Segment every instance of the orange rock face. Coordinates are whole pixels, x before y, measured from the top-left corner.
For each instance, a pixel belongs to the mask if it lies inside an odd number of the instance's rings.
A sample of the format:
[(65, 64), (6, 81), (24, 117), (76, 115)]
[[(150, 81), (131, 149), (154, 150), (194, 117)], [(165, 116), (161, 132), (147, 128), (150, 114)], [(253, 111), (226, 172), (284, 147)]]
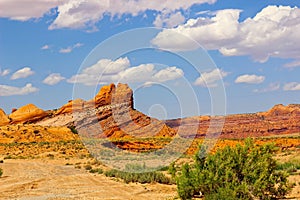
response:
[[(219, 138), (238, 138), (257, 137), (283, 134), (300, 133), (300, 105), (293, 104), (288, 106), (278, 105), (275, 106), (267, 112), (263, 112), (251, 114), (242, 114), (230, 115), (225, 117), (225, 122)], [(207, 118), (200, 117), (197, 119), (193, 118), (189, 118), (173, 120), (169, 120), (165, 123), (169, 126), (175, 129), (179, 129), (179, 127), (182, 129), (185, 137), (190, 137), (193, 131), (191, 131), (196, 125), (198, 128), (196, 132), (197, 137), (203, 137), (209, 134), (215, 134), (209, 130), (210, 124), (212, 118)]]
[(84, 100), (80, 99), (75, 99), (77, 100), (71, 100), (66, 104), (59, 109), (55, 114), (55, 115), (59, 115), (71, 113), (74, 111), (72, 110), (79, 110), (83, 108), (84, 104)]
[(129, 88), (127, 84), (118, 83), (117, 87), (113, 84), (108, 86), (104, 86), (96, 96), (94, 100), (94, 107), (91, 107), (91, 102), (87, 103), (83, 110), (75, 114), (80, 117), (76, 121), (76, 126), (80, 132), (86, 135), (93, 134), (98, 136), (96, 137), (122, 138), (124, 137), (128, 138), (141, 137), (153, 137), (157, 136), (162, 137), (173, 136), (177, 133), (162, 122), (156, 119), (153, 119), (133, 109), (133, 91)]
[(0, 126), (6, 125), (9, 124), (10, 120), (9, 119), (5, 112), (1, 109), (0, 110)]
[(29, 123), (36, 122), (40, 120), (48, 115), (46, 112), (32, 104), (28, 104), (20, 108), (16, 111), (10, 114), (9, 117), (12, 121), (11, 122), (12, 124), (23, 123)]

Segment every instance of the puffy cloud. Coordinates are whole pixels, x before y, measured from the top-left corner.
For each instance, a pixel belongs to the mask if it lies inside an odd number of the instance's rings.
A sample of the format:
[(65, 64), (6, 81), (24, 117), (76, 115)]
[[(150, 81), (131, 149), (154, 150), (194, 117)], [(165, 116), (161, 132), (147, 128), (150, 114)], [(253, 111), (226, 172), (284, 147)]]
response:
[(183, 70), (180, 69), (174, 66), (172, 67), (168, 67), (164, 69), (163, 69), (156, 73), (153, 77), (154, 81), (161, 82), (165, 82), (165, 81), (177, 79), (183, 77), (184, 73)]
[(141, 64), (141, 65), (133, 67), (131, 67), (123, 71), (119, 72), (119, 74), (112, 79), (114, 79), (121, 82), (143, 82), (151, 80), (152, 76), (153, 76), (155, 71), (154, 70), (155, 66), (152, 64)]
[(45, 45), (41, 47), (41, 50), (46, 50), (50, 49), (50, 45)]
[(289, 82), (291, 83), (286, 83), (283, 88), (283, 90), (288, 91), (296, 91), (300, 90), (300, 83), (296, 82)]
[(114, 61), (109, 59), (103, 59), (99, 60), (96, 64), (86, 68), (80, 73), (71, 77), (67, 82), (72, 83), (81, 83), (86, 85), (90, 85), (105, 84), (111, 82), (126, 82), (130, 83), (137, 82), (163, 82), (180, 78), (184, 75), (183, 71), (181, 69), (174, 67), (168, 67), (164, 69), (157, 71), (154, 64), (143, 64), (136, 66), (131, 66), (130, 60), (126, 57), (124, 58), (120, 58)]
[(29, 76), (33, 75), (34, 73), (35, 72), (30, 69), (32, 68), (26, 67), (24, 68), (23, 68), (17, 71), (12, 75), (10, 79), (13, 80), (19, 79), (22, 78), (27, 78)]
[(264, 76), (253, 75), (245, 74), (246, 75), (242, 75), (236, 78), (235, 83), (242, 83), (255, 84), (259, 84), (263, 82), (264, 82), (265, 78)]
[(77, 43), (72, 46), (70, 46), (66, 48), (61, 48), (59, 51), (59, 53), (70, 53), (76, 48), (78, 48), (84, 45), (85, 44), (79, 43)]
[[(95, 23), (101, 20), (104, 15), (117, 16), (121, 16), (124, 14), (129, 14), (135, 16), (148, 10), (155, 11), (159, 13), (163, 12), (166, 13), (173, 13), (181, 9), (186, 10), (192, 6), (192, 5), (206, 3), (213, 3), (217, 0), (199, 0), (181, 1), (167, 0), (163, 1), (157, 0), (102, 0), (72, 0), (68, 1), (62, 5), (58, 6), (58, 16), (50, 26), (49, 29), (68, 28), (75, 29), (89, 27), (93, 27)], [(170, 15), (173, 19), (168, 21), (168, 25), (173, 21), (178, 21), (179, 14), (175, 15)]]
[(250, 55), (255, 61), (266, 62), (270, 57), (289, 58), (300, 59), (300, 46), (295, 44), (300, 43), (300, 16), (300, 9), (296, 7), (284, 6), (267, 6), (252, 18), (248, 18), (241, 22), (239, 17), (241, 10), (232, 9), (228, 9), (217, 11), (211, 16), (188, 20), (186, 23), (175, 28), (167, 29), (159, 33), (152, 41), (153, 44), (165, 49), (172, 50), (192, 50), (198, 47), (195, 41), (202, 45), (205, 48), (209, 50), (219, 50), (223, 55), (228, 56)]
[(156, 17), (155, 21), (152, 23), (157, 27), (164, 27), (171, 28), (175, 27), (180, 24), (181, 24), (185, 21), (185, 17), (179, 11), (175, 13), (166, 13), (158, 14)]
[(270, 83), (268, 86), (268, 87), (260, 89), (257, 89), (253, 90), (253, 92), (260, 93), (270, 92), (279, 90), (280, 88), (280, 83)]
[(0, 3), (0, 17), (7, 18), (14, 20), (26, 21), (27, 20), (34, 18), (39, 18), (50, 11), (50, 9), (58, 6), (62, 4), (64, 2), (60, 0), (21, 0), (23, 1), (17, 0), (1, 0)]
[(21, 95), (25, 95), (39, 91), (38, 90), (38, 88), (31, 86), (33, 85), (29, 83), (25, 86), (20, 88), (19, 87), (15, 87), (6, 85), (0, 85), (0, 96), (8, 96)]
[(201, 76), (195, 80), (194, 84), (197, 85), (204, 87), (217, 87), (218, 85), (218, 81), (222, 80), (222, 78), (226, 77), (229, 73), (224, 71), (220, 69), (214, 69), (214, 70), (207, 72), (201, 73)]
[(8, 69), (3, 70), (3, 72), (0, 68), (0, 76), (5, 76), (9, 74), (10, 72), (10, 70)]
[(57, 73), (53, 73), (51, 74), (43, 80), (43, 83), (49, 85), (55, 85), (59, 83), (60, 82), (66, 78), (64, 77), (62, 77), (61, 74)]
[(181, 1), (167, 0), (163, 1), (157, 0), (82, 0), (25, 0), (21, 1), (15, 0), (0, 0), (0, 17), (23, 21), (24, 21), (34, 18), (39, 18), (50, 12), (50, 10), (56, 8), (57, 10), (57, 16), (48, 29), (70, 28), (75, 29), (90, 27), (95, 29), (95, 24), (102, 19), (104, 15), (109, 15), (112, 17), (117, 16), (119, 17), (125, 14), (129, 14), (135, 16), (149, 10), (157, 12), (161, 18), (162, 24), (166, 24), (166, 26), (173, 27), (181, 21), (182, 23), (183, 16), (177, 11), (181, 10), (184, 11), (189, 9), (192, 5), (207, 3), (211, 4), (216, 2), (218, 0), (199, 0)]

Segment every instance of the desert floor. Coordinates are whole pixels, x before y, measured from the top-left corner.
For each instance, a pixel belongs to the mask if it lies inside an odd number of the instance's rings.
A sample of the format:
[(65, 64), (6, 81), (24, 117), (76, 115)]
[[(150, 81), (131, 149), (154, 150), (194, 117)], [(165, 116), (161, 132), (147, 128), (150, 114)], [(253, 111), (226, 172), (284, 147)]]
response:
[(175, 185), (147, 184), (135, 184), (137, 183), (126, 184), (121, 181), (117, 181), (100, 174), (93, 174), (89, 173), (84, 169), (77, 169), (72, 165), (66, 165), (66, 163), (72, 163), (79, 162), (76, 160), (71, 160), (57, 159), (53, 160), (41, 159), (26, 160), (22, 159), (14, 159), (12, 160), (5, 160), (0, 166), (4, 171), (3, 176), (0, 180), (0, 199), (22, 199), (20, 200), (35, 199), (39, 200), (48, 199), (52, 200), (65, 199), (140, 199), (174, 199), (177, 195)]

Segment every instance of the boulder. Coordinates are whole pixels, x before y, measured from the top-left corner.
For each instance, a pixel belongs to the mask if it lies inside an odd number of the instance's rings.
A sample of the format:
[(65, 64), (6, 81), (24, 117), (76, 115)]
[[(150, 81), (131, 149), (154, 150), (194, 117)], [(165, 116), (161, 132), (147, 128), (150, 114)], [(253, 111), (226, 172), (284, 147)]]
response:
[(20, 108), (14, 112), (9, 115), (9, 117), (12, 121), (11, 120), (11, 124), (23, 123), (27, 123), (39, 121), (40, 120), (48, 115), (46, 112), (32, 104), (28, 104)]

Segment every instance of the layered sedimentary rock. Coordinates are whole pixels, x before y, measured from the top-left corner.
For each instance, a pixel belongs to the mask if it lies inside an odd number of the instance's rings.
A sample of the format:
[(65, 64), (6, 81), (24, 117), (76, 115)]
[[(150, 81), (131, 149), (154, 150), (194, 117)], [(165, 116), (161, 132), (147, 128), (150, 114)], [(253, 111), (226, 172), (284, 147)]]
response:
[(10, 120), (9, 119), (5, 112), (1, 109), (0, 110), (0, 126), (6, 125), (9, 124)]
[[(300, 105), (296, 104), (293, 104), (286, 106), (280, 104), (275, 106), (267, 112), (262, 112), (250, 114), (243, 114), (229, 115), (225, 117), (224, 125), (222, 129), (219, 129), (220, 132), (214, 132), (214, 128), (210, 128), (212, 121), (216, 121), (216, 117), (197, 117), (181, 119), (170, 120), (166, 121), (167, 125), (177, 130), (180, 128), (183, 130), (181, 135), (185, 137), (195, 137), (195, 133), (197, 137), (202, 137), (215, 134), (216, 137), (225, 138), (236, 138), (257, 137), (283, 134), (300, 133)], [(197, 125), (198, 129), (196, 132), (190, 131)]]
[(157, 136), (162, 137), (169, 136), (173, 136), (177, 133), (161, 121), (149, 117), (138, 111), (133, 108), (133, 92), (128, 85), (120, 83), (116, 86), (112, 84), (102, 87), (97, 95), (92, 99), (88, 101), (78, 100), (70, 101), (59, 109), (51, 116), (37, 123), (38, 125), (49, 126), (75, 126), (79, 133), (88, 137), (99, 138), (107, 137), (112, 138), (120, 138), (127, 137), (125, 138), (140, 137), (153, 137)]
[(46, 112), (32, 104), (28, 104), (18, 109), (14, 112), (9, 115), (9, 117), (11, 120), (11, 124), (24, 123), (33, 123), (38, 121), (42, 119), (48, 115)]
[(113, 84), (108, 86), (104, 86), (96, 96), (93, 103), (90, 101), (84, 106), (82, 110), (74, 113), (76, 123), (75, 124), (76, 128), (84, 135), (95, 137), (99, 137), (120, 138), (125, 137), (129, 138), (136, 137), (153, 137), (157, 136), (161, 137), (168, 136), (175, 136), (175, 131), (168, 127), (161, 121), (149, 117), (140, 112), (133, 109), (133, 93), (127, 84), (122, 84), (118, 83), (117, 87)]

